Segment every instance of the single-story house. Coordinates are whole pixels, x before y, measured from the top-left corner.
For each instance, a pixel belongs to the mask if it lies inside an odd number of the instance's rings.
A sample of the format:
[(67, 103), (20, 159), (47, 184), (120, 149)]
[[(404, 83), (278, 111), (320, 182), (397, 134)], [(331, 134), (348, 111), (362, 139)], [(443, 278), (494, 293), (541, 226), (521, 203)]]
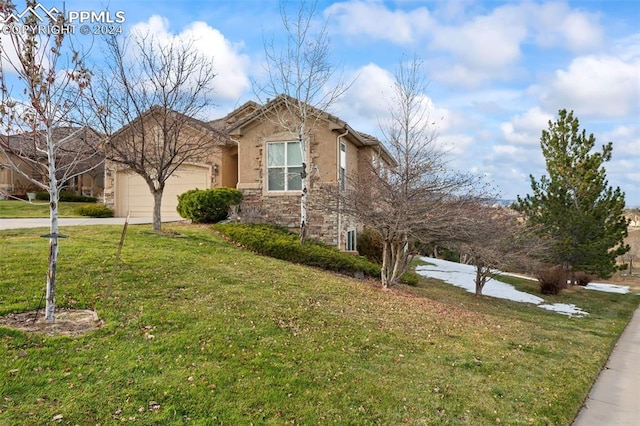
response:
[[(201, 161), (183, 165), (167, 182), (162, 213), (174, 216), (178, 194), (194, 188), (202, 189), (223, 186), (237, 188), (243, 192), (240, 220), (267, 222), (296, 229), (300, 226), (301, 172), (302, 161), (299, 137), (287, 124), (285, 114), (287, 104), (298, 101), (283, 94), (263, 105), (249, 101), (224, 117), (207, 123), (194, 121), (193, 128), (212, 129), (226, 137), (211, 141), (212, 147), (208, 156)], [(359, 225), (354, 219), (340, 211), (340, 192), (361, 173), (369, 172), (368, 165), (373, 161), (390, 166), (396, 163), (380, 141), (369, 135), (356, 131), (340, 118), (309, 106), (309, 123), (313, 123), (308, 139), (309, 145), (306, 162), (308, 166), (308, 235), (348, 251), (356, 251), (356, 237)], [(105, 184), (105, 199), (108, 205), (114, 208), (117, 216), (125, 216), (128, 212), (134, 216), (151, 216), (153, 200), (143, 179), (125, 168), (120, 168), (111, 162), (107, 162)]]
[[(112, 135), (107, 147), (108, 157), (105, 170), (105, 179), (104, 202), (108, 207), (113, 208), (116, 216), (152, 217), (154, 201), (148, 185), (144, 178), (133, 167), (149, 167), (157, 169), (159, 163), (167, 163), (166, 158), (181, 151), (190, 151), (189, 146), (193, 146), (198, 153), (172, 161), (177, 167), (166, 181), (161, 204), (161, 214), (163, 218), (179, 218), (176, 208), (178, 195), (195, 188), (205, 189), (223, 186), (235, 188), (237, 183), (237, 143), (226, 136), (207, 123), (174, 111), (165, 110), (159, 106), (154, 106)], [(168, 137), (173, 142), (162, 144), (163, 131), (173, 133)], [(133, 160), (128, 164), (123, 161), (129, 157)], [(146, 149), (140, 149), (139, 145), (144, 142)], [(121, 161), (113, 161), (117, 157)], [(168, 124), (164, 120), (171, 120)]]

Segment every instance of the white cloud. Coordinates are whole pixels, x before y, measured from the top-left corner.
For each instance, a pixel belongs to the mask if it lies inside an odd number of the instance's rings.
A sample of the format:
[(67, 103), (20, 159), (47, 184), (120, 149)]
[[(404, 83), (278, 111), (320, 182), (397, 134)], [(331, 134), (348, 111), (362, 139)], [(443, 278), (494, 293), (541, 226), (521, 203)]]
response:
[(500, 70), (518, 60), (521, 56), (520, 43), (525, 39), (527, 32), (522, 18), (513, 7), (497, 8), (491, 15), (479, 16), (461, 26), (441, 27), (434, 33), (431, 46), (435, 48), (448, 51), (464, 64), (475, 69)]
[(551, 81), (542, 98), (543, 103), (550, 108), (565, 108), (575, 110), (578, 116), (589, 116), (620, 117), (640, 114), (640, 59), (625, 61), (618, 57), (589, 55), (575, 58), (566, 70), (556, 70), (554, 81)]
[(574, 51), (580, 51), (591, 50), (603, 44), (603, 31), (598, 21), (599, 15), (576, 10), (571, 10), (566, 3), (556, 2), (550, 2), (541, 4), (523, 4), (522, 7), (530, 17), (535, 41), (539, 46), (547, 48), (561, 46)]
[(345, 120), (356, 130), (375, 135), (380, 137), (379, 121), (385, 117), (387, 113), (386, 97), (393, 91), (394, 78), (392, 73), (370, 62), (354, 72), (349, 78), (353, 83), (345, 94), (338, 100), (334, 106), (335, 113), (341, 118)]
[(404, 44), (414, 42), (420, 37), (428, 32), (434, 22), (427, 8), (423, 7), (417, 8), (407, 12), (400, 10), (390, 11), (382, 1), (368, 1), (352, 0), (346, 2), (336, 3), (328, 7), (324, 12), (325, 17), (331, 17), (331, 21), (336, 24), (336, 30), (348, 36), (365, 37), (380, 40), (386, 40), (399, 44)]
[(548, 122), (554, 119), (552, 115), (544, 112), (537, 107), (534, 107), (523, 114), (514, 116), (512, 120), (501, 124), (500, 126), (504, 139), (509, 142), (517, 145), (532, 146), (538, 146), (542, 130), (548, 128)]
[(192, 22), (179, 33), (170, 32), (168, 19), (154, 14), (148, 21), (135, 24), (130, 31), (152, 35), (160, 43), (167, 44), (173, 40), (177, 40), (185, 42), (193, 42), (193, 46), (199, 53), (212, 58), (216, 75), (213, 81), (214, 91), (214, 97), (221, 100), (234, 101), (241, 97), (250, 87), (247, 71), (249, 67), (249, 56), (240, 53), (243, 47), (242, 43), (233, 43), (225, 38), (221, 32), (204, 22)]
[(635, 125), (620, 125), (607, 132), (602, 133), (597, 139), (604, 143), (609, 141), (613, 141), (613, 153), (614, 157), (637, 157), (640, 165), (640, 126)]
[(517, 154), (518, 150), (515, 146), (511, 145), (497, 145), (493, 146), (493, 152), (497, 154), (503, 154), (512, 155)]
[(567, 46), (574, 51), (581, 51), (590, 50), (600, 45), (603, 37), (600, 27), (595, 24), (590, 16), (579, 13), (573, 13), (566, 16), (560, 27), (566, 41)]

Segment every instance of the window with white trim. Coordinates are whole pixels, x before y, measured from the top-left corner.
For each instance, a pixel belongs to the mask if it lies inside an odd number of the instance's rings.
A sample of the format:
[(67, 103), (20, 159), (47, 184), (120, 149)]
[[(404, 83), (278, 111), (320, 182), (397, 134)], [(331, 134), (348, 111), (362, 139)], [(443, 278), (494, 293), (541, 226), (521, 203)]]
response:
[(346, 250), (349, 251), (356, 251), (356, 231), (354, 230), (349, 230), (348, 232), (347, 230), (346, 246)]
[(339, 175), (340, 183), (340, 189), (345, 191), (346, 187), (346, 147), (345, 143), (341, 142), (340, 143), (340, 177)]
[(273, 142), (267, 144), (267, 171), (268, 191), (293, 191), (302, 189), (301, 175), (302, 169), (302, 158), (300, 142)]

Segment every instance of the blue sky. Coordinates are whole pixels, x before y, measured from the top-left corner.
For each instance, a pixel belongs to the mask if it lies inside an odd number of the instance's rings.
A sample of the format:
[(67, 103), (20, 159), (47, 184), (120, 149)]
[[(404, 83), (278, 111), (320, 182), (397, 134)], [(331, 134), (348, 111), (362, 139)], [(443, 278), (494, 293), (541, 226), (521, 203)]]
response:
[[(364, 133), (380, 135), (379, 124), (386, 114), (385, 93), (389, 93), (394, 71), (404, 54), (424, 59), (425, 76), (429, 83), (426, 95), (439, 124), (439, 141), (450, 149), (451, 167), (486, 175), (499, 189), (503, 198), (511, 199), (530, 192), (529, 174), (539, 178), (545, 171), (539, 144), (540, 135), (561, 108), (573, 110), (587, 133), (594, 133), (599, 146), (609, 141), (614, 143), (613, 160), (607, 164), (608, 182), (626, 192), (627, 205), (640, 207), (640, 3), (634, 0), (588, 1), (467, 1), (463, 0), (417, 1), (346, 0), (320, 2), (321, 18), (327, 19), (333, 54), (332, 60), (345, 77), (356, 82), (330, 110)], [(214, 56), (216, 70), (216, 108), (210, 119), (222, 116), (249, 99), (255, 99), (249, 80), (262, 72), (263, 37), (281, 32), (278, 0), (186, 1), (112, 1), (65, 1), (66, 10), (123, 10), (126, 15), (125, 30), (135, 27), (149, 30), (161, 37), (192, 35), (199, 39), (197, 46), (203, 53)], [(63, 1), (43, 0), (43, 5), (61, 7)], [(297, 9), (297, 1), (289, 0), (290, 6)], [(86, 35), (83, 42), (89, 44), (91, 39)]]

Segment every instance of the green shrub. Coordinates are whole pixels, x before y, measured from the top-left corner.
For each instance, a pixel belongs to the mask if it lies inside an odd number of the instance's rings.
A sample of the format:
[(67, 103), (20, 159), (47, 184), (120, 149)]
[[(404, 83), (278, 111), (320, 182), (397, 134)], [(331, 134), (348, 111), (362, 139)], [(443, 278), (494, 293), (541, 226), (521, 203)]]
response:
[(383, 247), (383, 239), (379, 232), (372, 228), (364, 228), (358, 235), (357, 244), (357, 248), (360, 255), (364, 256), (371, 261), (380, 264), (382, 263)]
[(417, 286), (421, 280), (421, 276), (415, 272), (413, 271), (408, 271), (402, 275), (400, 279), (400, 282), (407, 285), (412, 286)]
[[(93, 203), (97, 202), (97, 198), (88, 196), (80, 195), (65, 191), (61, 191), (59, 194), (59, 202), (74, 202)], [(44, 191), (36, 192), (36, 199), (43, 201), (49, 201), (50, 197), (48, 192)]]
[(301, 245), (297, 234), (271, 225), (259, 224), (226, 223), (215, 225), (215, 229), (246, 248), (261, 254), (296, 263), (303, 264), (342, 273), (353, 274), (361, 272), (366, 276), (375, 277), (380, 277), (380, 266), (375, 264), (360, 256), (342, 252), (336, 248), (313, 240)]
[(86, 216), (98, 218), (105, 218), (114, 216), (114, 212), (103, 204), (89, 204), (74, 208), (75, 213), (82, 216)]
[(194, 189), (178, 195), (178, 202), (177, 211), (181, 217), (192, 220), (195, 223), (215, 223), (227, 218), (230, 206), (239, 204), (242, 199), (242, 193), (236, 189), (222, 187), (218, 188), (204, 190)]

